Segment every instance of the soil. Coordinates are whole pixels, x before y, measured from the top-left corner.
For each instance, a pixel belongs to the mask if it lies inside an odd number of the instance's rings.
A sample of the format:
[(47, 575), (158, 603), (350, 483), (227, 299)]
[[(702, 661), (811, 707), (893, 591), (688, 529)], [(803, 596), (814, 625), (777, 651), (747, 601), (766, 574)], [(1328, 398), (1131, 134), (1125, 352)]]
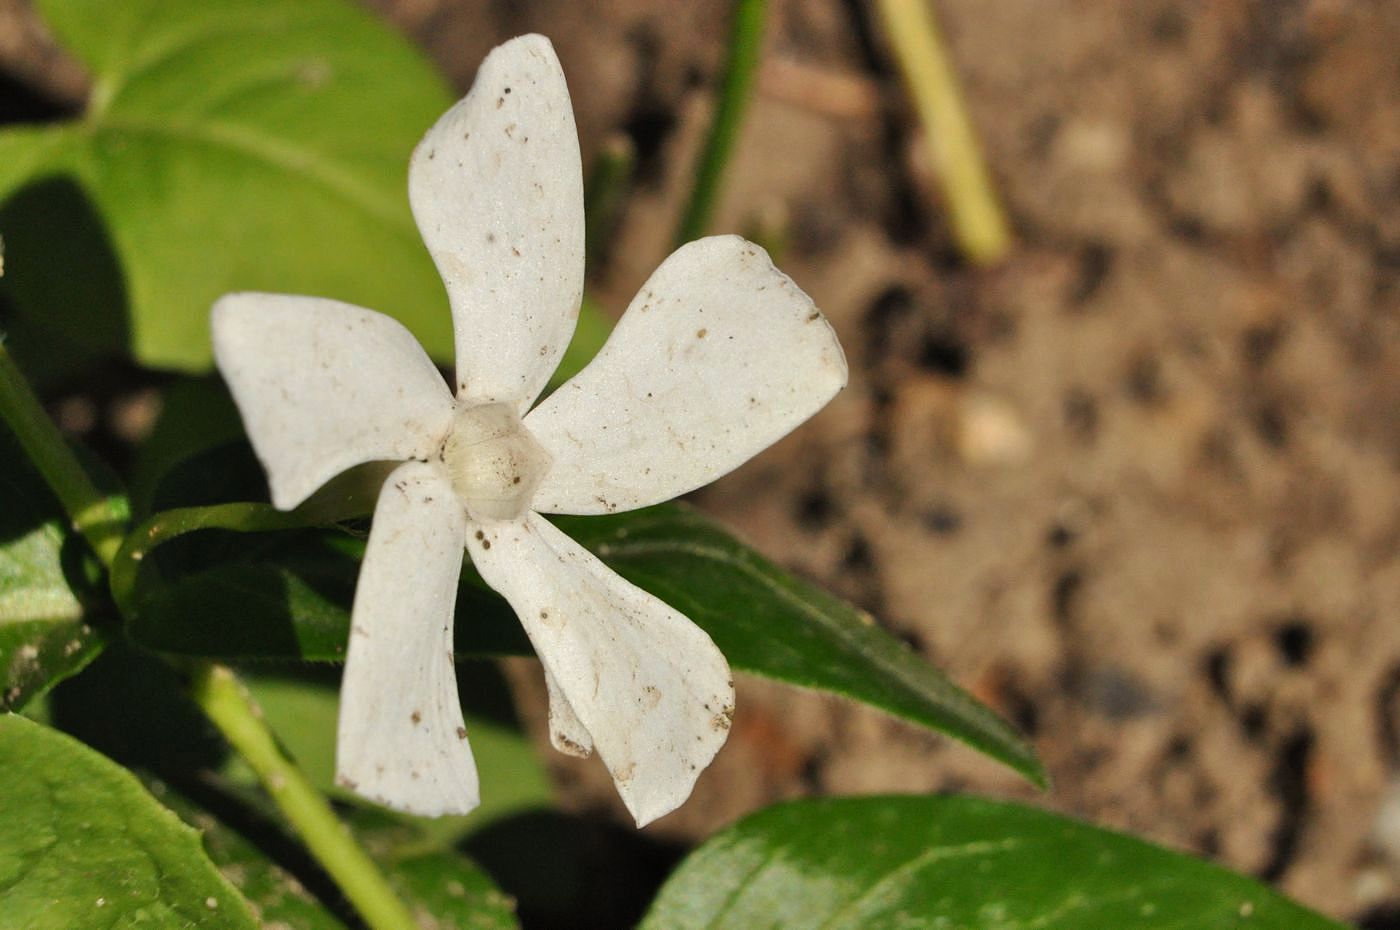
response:
[[(995, 269), (968, 268), (951, 244), (924, 143), (901, 91), (871, 3), (773, 0), (763, 71), (713, 229), (762, 237), (838, 328), (851, 364), (851, 386), (807, 426), (695, 500), (777, 561), (850, 599), (1021, 727), (1033, 739), (1055, 782), (1044, 795), (963, 747), (832, 698), (742, 679), (733, 736), (687, 806), (649, 830), (662, 838), (692, 840), (776, 799), (815, 793), (967, 791), (1028, 800), (1199, 853), (1272, 882), (1321, 911), (1377, 929), (1400, 924), (1400, 197), (1400, 4), (1362, 0), (1141, 0), (1130, 4), (1088, 0), (938, 0), (936, 5), (990, 164), (1018, 236), (1014, 252)], [(667, 252), (721, 64), (728, 3), (371, 1), (465, 89), (484, 52), (509, 35), (540, 30), (555, 41), (573, 92), (586, 160), (619, 135), (636, 146), (639, 175), (594, 291), (618, 310)], [(72, 91), (62, 68), (41, 67), (20, 4), (0, 1), (0, 65), (54, 95)], [(600, 765), (548, 753), (572, 807), (621, 811)], [(514, 675), (541, 743), (542, 687), (525, 672)]]

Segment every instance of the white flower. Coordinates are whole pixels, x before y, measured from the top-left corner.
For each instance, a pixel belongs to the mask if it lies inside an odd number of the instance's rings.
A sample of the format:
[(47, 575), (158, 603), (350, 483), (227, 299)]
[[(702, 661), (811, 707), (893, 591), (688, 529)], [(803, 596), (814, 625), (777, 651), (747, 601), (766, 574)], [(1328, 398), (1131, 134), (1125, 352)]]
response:
[(336, 771), (341, 784), (387, 806), (424, 815), (466, 812), (478, 804), (478, 781), (458, 700), (452, 654), (454, 601), (464, 547), (487, 583), (513, 605), (545, 669), (553, 746), (576, 756), (597, 750), (639, 826), (679, 807), (726, 738), (734, 706), (729, 665), (705, 633), (667, 604), (626, 582), (538, 514), (605, 514), (663, 502), (719, 478), (783, 436), (820, 409), (846, 383), (847, 365), (832, 330), (807, 297), (754, 245), (734, 236), (707, 238), (679, 248), (648, 280), (593, 363), (531, 410), (571, 338), (582, 296), (584, 231), (580, 157), (568, 90), (550, 42), (539, 36), (524, 36), (495, 49), (481, 66), (472, 90), (431, 128), (412, 156), (408, 191), (415, 219), (446, 284), (455, 326), (456, 397), (412, 336), (390, 317), (328, 299), (249, 293), (227, 295), (213, 307), (213, 347), (280, 509), (293, 508), (340, 471), (368, 461), (401, 461), (381, 490), (356, 594), (340, 706)]

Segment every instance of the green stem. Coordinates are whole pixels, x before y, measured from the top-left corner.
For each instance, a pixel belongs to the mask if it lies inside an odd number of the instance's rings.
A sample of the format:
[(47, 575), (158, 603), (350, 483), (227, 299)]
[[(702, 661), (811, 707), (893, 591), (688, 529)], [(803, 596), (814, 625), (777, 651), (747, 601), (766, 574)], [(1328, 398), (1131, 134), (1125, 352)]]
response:
[(330, 875), (373, 930), (407, 930), (419, 925), (368, 855), (353, 839), (330, 805), (294, 763), (281, 750), (263, 720), (260, 709), (232, 671), (220, 665), (207, 664), (196, 669), (190, 688), (192, 697), (238, 753), (247, 761), (289, 822), (293, 825), (312, 854)]
[(710, 224), (723, 172), (730, 158), (757, 71), (767, 11), (767, 0), (737, 0), (730, 37), (729, 52), (716, 111), (696, 172), (696, 182), (676, 233), (676, 245), (682, 245), (704, 235)]
[[(73, 522), (108, 569), (113, 597), (124, 613), (132, 609), (140, 561), (151, 548), (174, 536), (200, 529), (217, 527), (234, 530), (281, 529), (307, 525), (306, 515), (282, 513), (262, 504), (235, 504), (170, 511), (154, 516), (123, 541), (125, 511), (94, 486), (0, 341), (0, 416), (7, 422)], [(194, 667), (190, 692), (195, 701), (257, 774), (264, 787), (314, 855), (373, 930), (406, 930), (418, 924), (372, 861), (337, 818), (329, 803), (279, 749), (259, 710), (230, 669), (201, 662)]]
[(19, 370), (4, 344), (0, 340), (0, 417), (8, 423), (26, 454), (45, 480), (71, 518), (73, 526), (85, 539), (104, 564), (110, 564), (122, 542), (126, 519), (124, 509), (97, 488), (82, 467)]
[(919, 114), (947, 204), (952, 232), (962, 251), (973, 263), (990, 264), (1002, 258), (1012, 243), (1009, 228), (979, 148), (975, 131), (963, 101), (955, 70), (947, 56), (929, 0), (878, 0), (877, 8), (902, 76)]

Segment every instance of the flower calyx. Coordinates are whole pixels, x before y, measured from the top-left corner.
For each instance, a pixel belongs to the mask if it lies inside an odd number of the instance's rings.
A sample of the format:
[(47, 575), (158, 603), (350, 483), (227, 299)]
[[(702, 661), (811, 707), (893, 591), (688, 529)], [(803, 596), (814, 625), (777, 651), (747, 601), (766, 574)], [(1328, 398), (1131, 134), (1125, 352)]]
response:
[(519, 518), (528, 510), (535, 492), (551, 464), (551, 458), (524, 426), (513, 406), (503, 403), (459, 404), (439, 454), (452, 485), (469, 516), (474, 520), (511, 520)]

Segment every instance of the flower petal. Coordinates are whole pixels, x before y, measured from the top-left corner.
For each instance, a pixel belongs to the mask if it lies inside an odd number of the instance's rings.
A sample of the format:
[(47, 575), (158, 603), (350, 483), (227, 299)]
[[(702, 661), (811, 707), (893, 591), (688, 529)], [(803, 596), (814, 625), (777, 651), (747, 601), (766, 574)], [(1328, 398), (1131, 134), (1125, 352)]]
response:
[(760, 452), (818, 411), (846, 383), (847, 365), (833, 330), (803, 291), (773, 266), (761, 248), (733, 235), (697, 240), (674, 252), (648, 280), (595, 360), (526, 416), (524, 423), (554, 461), (536, 494), (533, 509), (546, 513), (593, 514), (631, 509), (667, 500), (715, 480)]
[(544, 386), (570, 341), (582, 298), (584, 225), (581, 162), (571, 103), (562, 69), (548, 40), (535, 34), (512, 40), (493, 50), (481, 65), (470, 93), (439, 120), (415, 150), (410, 169), (410, 201), (420, 230), (446, 284), (454, 318), (458, 396), (476, 402), (515, 402), (522, 414)]
[(394, 809), (427, 816), (468, 812), (479, 804), (477, 775), (460, 708), (452, 652), (452, 626), (456, 593), (467, 532), (466, 517), (447, 481), (435, 466), (411, 461), (394, 470), (381, 491), (353, 605), (349, 645), (341, 688), (337, 750), (337, 781), (359, 794)]
[(438, 447), (451, 422), (454, 403), (443, 379), (412, 335), (399, 322), (373, 311), (327, 299), (258, 293), (237, 293), (224, 296), (212, 308), (212, 337), (216, 360), (241, 413), (253, 447), (267, 472), (273, 503), (283, 510), (295, 507), (328, 480), (348, 468), (369, 461), (426, 457)]
[(546, 669), (545, 676), (549, 702), (549, 726), (551, 743), (555, 749), (563, 753), (583, 758), (592, 754), (593, 746), (591, 736), (579, 720), (570, 703), (551, 673)]
[(521, 521), (477, 524), (467, 546), (482, 579), (511, 602), (550, 677), (590, 737), (639, 827), (677, 808), (689, 795), (696, 779), (726, 740), (733, 712), (733, 687), (727, 662), (706, 634), (676, 610), (621, 578), (538, 514), (530, 513)]

